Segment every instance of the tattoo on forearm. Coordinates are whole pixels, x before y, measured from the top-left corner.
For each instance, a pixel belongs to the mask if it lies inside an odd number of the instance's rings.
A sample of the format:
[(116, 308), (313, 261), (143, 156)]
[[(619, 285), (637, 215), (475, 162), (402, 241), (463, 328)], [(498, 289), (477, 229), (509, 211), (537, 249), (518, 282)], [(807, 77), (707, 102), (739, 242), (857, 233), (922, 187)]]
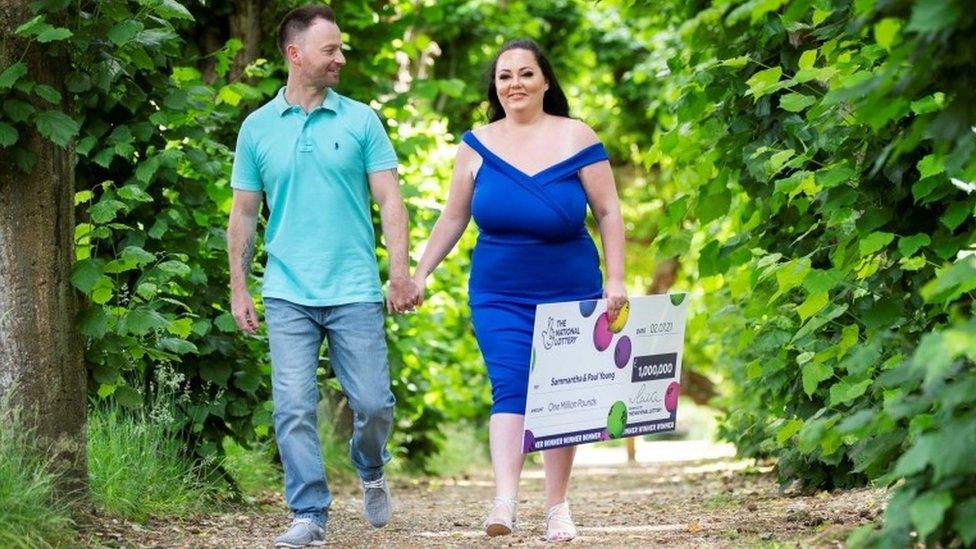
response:
[(244, 244), (241, 255), (241, 266), (242, 274), (245, 275), (249, 272), (254, 250), (255, 238), (253, 235), (247, 238)]
[(396, 167), (395, 167), (388, 170), (387, 170), (392, 176), (397, 177), (398, 175), (398, 171)]

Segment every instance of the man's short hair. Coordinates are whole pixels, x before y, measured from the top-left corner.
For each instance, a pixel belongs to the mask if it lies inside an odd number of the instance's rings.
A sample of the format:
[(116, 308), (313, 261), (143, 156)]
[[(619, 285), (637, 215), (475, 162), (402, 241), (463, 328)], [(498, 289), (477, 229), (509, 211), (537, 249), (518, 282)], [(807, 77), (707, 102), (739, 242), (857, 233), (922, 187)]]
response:
[(288, 44), (299, 34), (306, 30), (318, 19), (322, 19), (335, 23), (335, 18), (334, 11), (328, 5), (306, 5), (294, 9), (286, 14), (279, 25), (277, 35), (277, 45), (279, 50), (283, 55), (287, 54), (285, 50)]

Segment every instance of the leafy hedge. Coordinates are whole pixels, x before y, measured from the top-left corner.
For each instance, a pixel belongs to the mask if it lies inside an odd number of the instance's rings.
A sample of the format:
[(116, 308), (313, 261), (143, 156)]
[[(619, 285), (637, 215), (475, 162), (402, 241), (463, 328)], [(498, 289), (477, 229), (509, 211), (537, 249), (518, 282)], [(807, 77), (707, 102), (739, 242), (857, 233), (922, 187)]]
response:
[(648, 92), (657, 99), (646, 116), (658, 124), (652, 148), (642, 159), (676, 190), (663, 212), (655, 243), (657, 254), (696, 257), (698, 282), (705, 291), (703, 317), (691, 321), (697, 330), (707, 330), (717, 365), (731, 383), (722, 432), (745, 455), (777, 457), (780, 477), (808, 488), (848, 487), (871, 481), (894, 487), (882, 530), (858, 532), (851, 541), (899, 546), (910, 543), (912, 530), (923, 541), (976, 540), (976, 407), (976, 324), (972, 314), (976, 283), (976, 184), (976, 86), (976, 24), (964, 1), (922, 0), (918, 2), (739, 0), (698, 3), (690, 9), (672, 7), (667, 26), (648, 47), (659, 79)]

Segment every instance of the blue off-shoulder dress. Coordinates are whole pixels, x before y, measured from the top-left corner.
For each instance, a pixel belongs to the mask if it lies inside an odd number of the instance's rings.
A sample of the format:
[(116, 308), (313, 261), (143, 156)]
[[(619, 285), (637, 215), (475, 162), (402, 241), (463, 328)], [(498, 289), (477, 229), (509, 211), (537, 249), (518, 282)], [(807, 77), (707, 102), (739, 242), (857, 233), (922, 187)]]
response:
[(585, 227), (587, 200), (578, 172), (582, 167), (608, 159), (602, 143), (596, 143), (531, 176), (522, 172), (492, 152), (468, 130), (461, 138), (481, 156), (483, 162), (475, 178), (471, 211), (480, 232), (473, 253), (469, 287), (470, 304), (475, 335), (486, 364), (492, 388), (493, 404), (490, 412), (524, 414), (531, 355), (532, 335), (536, 304), (601, 298), (603, 290), (597, 250)]

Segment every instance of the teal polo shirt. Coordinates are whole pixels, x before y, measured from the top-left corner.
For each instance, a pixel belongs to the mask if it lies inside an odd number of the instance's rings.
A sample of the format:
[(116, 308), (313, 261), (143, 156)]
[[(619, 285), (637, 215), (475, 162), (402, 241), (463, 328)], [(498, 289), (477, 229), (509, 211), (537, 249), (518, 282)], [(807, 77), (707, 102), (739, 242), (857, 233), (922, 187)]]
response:
[(357, 302), (382, 302), (375, 247), (367, 174), (397, 167), (397, 160), (393, 147), (376, 113), (368, 106), (329, 90), (322, 105), (308, 113), (286, 101), (283, 87), (275, 98), (250, 114), (245, 120), (238, 135), (231, 180), (231, 188), (254, 192), (264, 192), (270, 212), (264, 238), (267, 258), (261, 295), (312, 306), (329, 306)]

